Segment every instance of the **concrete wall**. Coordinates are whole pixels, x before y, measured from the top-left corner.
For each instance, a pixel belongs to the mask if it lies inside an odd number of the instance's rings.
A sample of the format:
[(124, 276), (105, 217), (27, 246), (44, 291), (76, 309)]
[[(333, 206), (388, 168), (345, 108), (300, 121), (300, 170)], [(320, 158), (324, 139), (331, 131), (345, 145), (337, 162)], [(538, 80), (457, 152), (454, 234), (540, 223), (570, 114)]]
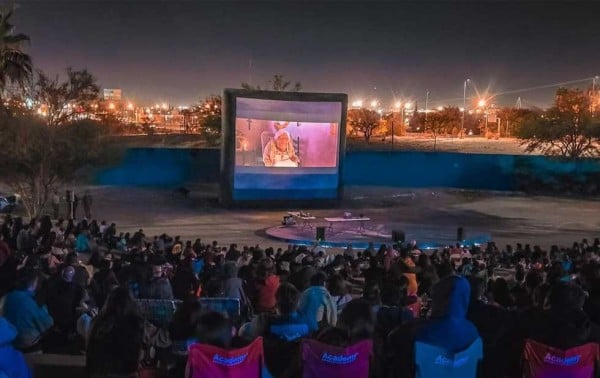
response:
[[(597, 193), (600, 186), (600, 160), (583, 160), (575, 162), (569, 162), (538, 156), (524, 156), (480, 154), (374, 151), (350, 151), (346, 155), (343, 177), (345, 185), (375, 185), (405, 187), (447, 187), (471, 189), (500, 190), (516, 190), (533, 189), (562, 191), (569, 190)], [(173, 187), (195, 182), (205, 183), (218, 181), (219, 171), (220, 151), (216, 149), (187, 149), (142, 148), (128, 150), (119, 166), (97, 172), (96, 183), (103, 185)]]

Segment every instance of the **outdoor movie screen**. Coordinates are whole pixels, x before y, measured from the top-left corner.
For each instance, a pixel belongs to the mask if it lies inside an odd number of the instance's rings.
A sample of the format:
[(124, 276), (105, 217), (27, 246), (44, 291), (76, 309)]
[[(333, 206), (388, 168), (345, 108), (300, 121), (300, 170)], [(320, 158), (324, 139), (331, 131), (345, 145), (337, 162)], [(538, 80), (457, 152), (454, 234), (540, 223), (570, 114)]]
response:
[(343, 101), (294, 101), (239, 97), (235, 97), (235, 159), (233, 177), (233, 200), (254, 200), (269, 199), (280, 200), (333, 199), (337, 198), (340, 179), (340, 130), (343, 107)]

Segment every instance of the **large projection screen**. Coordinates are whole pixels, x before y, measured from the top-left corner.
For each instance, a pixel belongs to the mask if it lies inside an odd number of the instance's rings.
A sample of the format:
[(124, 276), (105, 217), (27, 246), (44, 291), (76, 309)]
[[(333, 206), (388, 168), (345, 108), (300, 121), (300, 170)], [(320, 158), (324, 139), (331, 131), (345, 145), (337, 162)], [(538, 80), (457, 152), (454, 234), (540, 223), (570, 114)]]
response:
[(221, 181), (221, 201), (226, 204), (243, 203), (270, 204), (277, 201), (282, 202), (295, 201), (309, 203), (338, 201), (342, 194), (341, 170), (345, 147), (345, 136), (347, 105), (347, 94), (337, 94), (257, 91), (225, 89), (223, 99)]

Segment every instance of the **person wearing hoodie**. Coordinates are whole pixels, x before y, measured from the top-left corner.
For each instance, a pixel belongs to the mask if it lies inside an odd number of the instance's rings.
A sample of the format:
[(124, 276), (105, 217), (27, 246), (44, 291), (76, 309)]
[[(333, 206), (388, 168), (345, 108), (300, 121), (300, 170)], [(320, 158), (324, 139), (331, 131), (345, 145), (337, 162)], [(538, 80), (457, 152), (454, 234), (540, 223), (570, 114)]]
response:
[(583, 310), (586, 297), (582, 288), (573, 284), (560, 282), (551, 288), (547, 300), (549, 308), (529, 314), (528, 318), (524, 321), (521, 334), (524, 339), (529, 338), (545, 345), (564, 350), (592, 342), (596, 343), (600, 342), (600, 327), (592, 322), (589, 317)]
[(28, 378), (33, 377), (21, 352), (18, 351), (11, 345), (17, 336), (17, 329), (3, 317), (0, 317), (0, 376), (4, 376), (12, 378)]
[(331, 326), (335, 326), (337, 319), (337, 311), (335, 303), (325, 286), (327, 278), (325, 272), (319, 271), (311, 278), (310, 287), (303, 292), (299, 300), (298, 310), (304, 317), (308, 325), (311, 332), (318, 330), (320, 323), (325, 323)]
[(40, 347), (41, 340), (54, 323), (45, 306), (40, 306), (35, 299), (35, 295), (38, 284), (38, 276), (36, 271), (26, 268), (20, 272), (17, 282), (16, 289), (6, 295), (4, 307), (4, 316), (17, 329), (17, 336), (14, 343), (16, 347), (22, 350), (33, 351)]
[(466, 349), (479, 338), (477, 328), (466, 318), (470, 297), (470, 289), (469, 282), (463, 277), (452, 275), (442, 279), (432, 288), (432, 308), (431, 317), (426, 320), (418, 320), (401, 326), (392, 332), (389, 337), (389, 353), (387, 357), (393, 376), (404, 377), (415, 377), (415, 343), (419, 342), (436, 347), (455, 354)]

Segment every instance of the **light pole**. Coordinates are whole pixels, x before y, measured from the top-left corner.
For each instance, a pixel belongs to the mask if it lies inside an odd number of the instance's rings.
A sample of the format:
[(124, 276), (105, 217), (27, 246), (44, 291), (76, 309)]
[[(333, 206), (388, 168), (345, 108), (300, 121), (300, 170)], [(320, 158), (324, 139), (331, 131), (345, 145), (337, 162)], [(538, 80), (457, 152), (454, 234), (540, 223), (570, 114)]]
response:
[[(392, 137), (391, 135), (392, 151), (394, 148), (394, 135), (395, 137), (394, 130), (394, 113), (392, 110), (392, 121), (391, 125)], [(395, 103), (394, 107), (397, 111), (400, 107), (401, 108), (402, 103), (399, 101)]]
[(467, 85), (470, 81), (470, 79), (468, 78), (464, 81), (463, 96), (463, 108), (461, 124), (461, 130), (460, 135), (461, 133), (461, 140), (464, 136), (464, 126), (466, 107), (466, 93)]
[(488, 123), (487, 104), (485, 99), (480, 99), (478, 103), (478, 107), (482, 108), (485, 118), (485, 128), (484, 137), (487, 137), (488, 127)]
[(600, 77), (600, 76), (596, 75), (597, 76), (593, 77), (592, 86), (592, 90), (590, 98), (590, 111), (593, 118), (594, 116), (595, 105), (594, 102), (595, 100), (597, 95), (596, 94), (596, 82)]
[(429, 93), (430, 93), (427, 89), (426, 93), (425, 108), (425, 122), (427, 122), (428, 118), (428, 109)]

